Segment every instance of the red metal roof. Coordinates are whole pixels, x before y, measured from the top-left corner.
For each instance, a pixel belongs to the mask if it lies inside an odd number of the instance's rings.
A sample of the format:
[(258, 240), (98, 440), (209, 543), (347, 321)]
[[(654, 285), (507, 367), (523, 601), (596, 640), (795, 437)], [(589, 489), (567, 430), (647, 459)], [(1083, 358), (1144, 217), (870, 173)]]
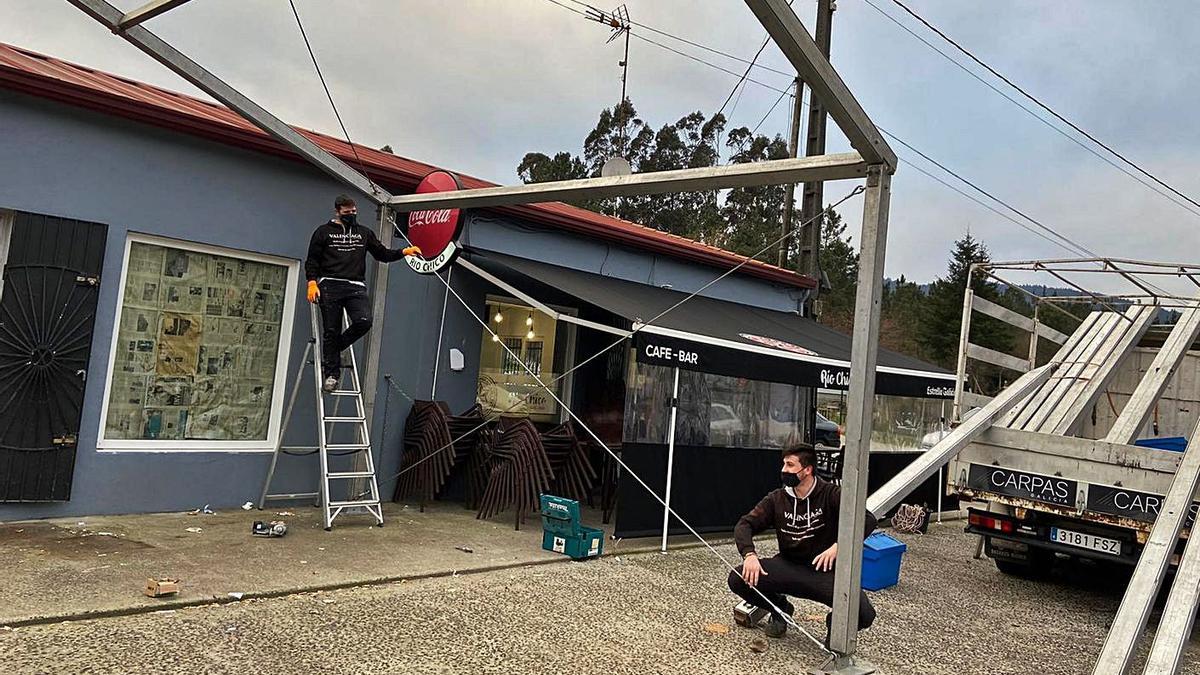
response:
[[(9, 45), (0, 42), (0, 87), (278, 156), (301, 160), (295, 153), (224, 106)], [(534, 222), (660, 254), (726, 269), (746, 260), (744, 256), (638, 224), (556, 202), (495, 209)], [(358, 155), (372, 179), (395, 193), (411, 192), (422, 177), (438, 167), (355, 144)], [(817, 283), (810, 277), (752, 259), (740, 270), (745, 274), (796, 287), (813, 288)], [(313, 142), (353, 166), (357, 166), (351, 144), (317, 132), (295, 128)], [(490, 187), (496, 184), (458, 173), (465, 188)]]

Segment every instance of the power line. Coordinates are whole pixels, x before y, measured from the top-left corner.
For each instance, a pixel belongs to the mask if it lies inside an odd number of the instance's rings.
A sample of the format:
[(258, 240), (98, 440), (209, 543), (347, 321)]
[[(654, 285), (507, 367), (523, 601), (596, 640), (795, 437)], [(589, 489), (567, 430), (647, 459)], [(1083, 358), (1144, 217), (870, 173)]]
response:
[(774, 103), (752, 131), (750, 135), (754, 137), (757, 133), (759, 129), (766, 121), (788, 94), (788, 92), (784, 92), (778, 97)]
[(373, 190), (378, 194), (379, 188), (370, 177), (357, 151), (356, 145), (352, 141), (336, 105), (318, 62), (295, 4), (293, 0), (288, 0), (302, 37), (325, 93), (345, 138), (359, 166), (359, 170), (371, 185)]
[(1162, 180), (1079, 126), (1072, 122), (992, 67), (950, 37), (899, 0), (891, 1), (976, 63), (1017, 91), (1038, 106), (1047, 112), (1143, 175), (1196, 207), (1200, 207), (1200, 203)]
[(770, 41), (769, 35), (762, 44), (747, 67), (745, 71), (720, 107), (716, 114), (720, 115), (733, 97), (735, 92), (743, 85), (750, 73), (755, 63)]
[(953, 170), (884, 129), (876, 125), (882, 133), (905, 147), (973, 189), (1005, 207), (1049, 234), (1076, 248), (1077, 252), (1081, 252), (1091, 257), (1099, 258), (1100, 256), (1056, 231), (1008, 203), (985, 190)]
[(638, 34), (636, 32), (630, 34), (635, 38), (656, 46), (694, 61), (741, 79), (772, 91), (786, 93), (787, 89), (781, 89), (773, 85), (767, 84), (749, 77), (744, 77), (735, 72), (721, 66), (692, 55)]
[[(747, 59), (691, 40), (648, 25), (630, 20), (631, 24), (662, 36), (699, 49), (745, 64), (750, 64), (751, 67), (793, 78), (794, 74), (765, 65), (755, 63)], [(577, 5), (591, 9), (596, 10), (592, 5), (578, 0), (567, 0)], [(584, 13), (561, 4), (555, 0), (548, 0), (572, 11), (582, 14)]]
[(949, 62), (1022, 110), (1041, 123), (1142, 185), (1194, 215), (1200, 216), (1200, 212), (1195, 211), (1192, 207), (1170, 195), (1097, 150), (1091, 146), (1040, 115), (966, 66), (889, 14), (871, 0), (864, 0), (865, 3), (891, 22), (940, 55)]
[[(1068, 251), (1093, 257), (1101, 257), (1076, 242), (989, 192), (900, 138), (880, 127), (880, 131), (886, 135), (985, 197), (1002, 206), (1034, 226), (1037, 230), (1010, 216), (1005, 216), (1007, 220)], [(634, 33), (635, 37), (707, 66), (735, 76), (741, 77), (736, 73), (715, 64), (641, 36)], [(774, 107), (790, 92), (748, 78), (744, 81), (753, 83), (781, 94)], [(922, 173), (977, 203), (980, 201), (934, 177), (929, 172), (914, 166)], [(547, 0), (555, 4), (582, 15), (583, 12), (567, 7), (557, 0)], [(568, 0), (576, 4), (591, 7), (578, 0)], [(989, 210), (999, 213), (997, 209), (989, 207)], [(669, 35), (664, 31), (655, 31)]]
[[(737, 78), (743, 82), (748, 82), (772, 91), (778, 92), (785, 91), (776, 86), (766, 83), (736, 72), (718, 64), (703, 59), (635, 32), (631, 32), (632, 37), (701, 64)], [(750, 65), (750, 60), (734, 56), (716, 49), (710, 48), (653, 27), (631, 20), (631, 24), (678, 41)], [(590, 18), (587, 13), (569, 6), (558, 0), (546, 0), (561, 8), (586, 18)], [(759, 64), (755, 67), (789, 77), (794, 77), (795, 75)], [(568, 0), (578, 5), (594, 9), (591, 5), (575, 0)]]

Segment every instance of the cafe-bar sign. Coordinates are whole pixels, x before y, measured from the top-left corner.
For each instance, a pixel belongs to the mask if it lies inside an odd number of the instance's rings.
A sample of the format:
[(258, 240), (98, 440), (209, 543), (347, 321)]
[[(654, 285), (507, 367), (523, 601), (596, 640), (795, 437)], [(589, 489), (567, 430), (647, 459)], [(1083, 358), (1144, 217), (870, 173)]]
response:
[[(419, 255), (408, 255), (405, 259), (411, 269), (420, 274), (432, 274), (450, 264), (461, 251), (458, 241), (462, 227), (461, 209), (453, 208), (409, 212), (407, 239), (423, 252)], [(457, 190), (462, 188), (456, 175), (439, 169), (425, 176), (415, 189), (416, 194)]]

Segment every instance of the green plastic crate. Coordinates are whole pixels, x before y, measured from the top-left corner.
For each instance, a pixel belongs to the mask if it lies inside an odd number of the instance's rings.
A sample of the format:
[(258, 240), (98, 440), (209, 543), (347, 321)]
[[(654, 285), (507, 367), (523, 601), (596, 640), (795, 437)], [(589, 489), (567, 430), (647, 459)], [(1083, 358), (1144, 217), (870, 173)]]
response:
[(599, 529), (583, 526), (580, 521), (580, 509), (578, 501), (550, 495), (541, 495), (540, 499), (542, 520), (544, 533), (542, 546), (544, 550), (565, 554), (576, 560), (599, 556), (603, 553), (604, 532)]

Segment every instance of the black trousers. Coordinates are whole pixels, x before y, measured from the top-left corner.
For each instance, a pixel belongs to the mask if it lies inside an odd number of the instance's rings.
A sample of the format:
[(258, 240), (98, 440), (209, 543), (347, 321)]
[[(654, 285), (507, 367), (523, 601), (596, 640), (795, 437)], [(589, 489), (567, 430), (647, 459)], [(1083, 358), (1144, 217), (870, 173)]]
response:
[[(319, 306), (321, 311), (323, 333), (321, 346), (322, 352), (322, 372), (325, 377), (340, 376), (341, 363), (340, 356), (343, 351), (368, 332), (372, 325), (371, 307), (366, 288), (359, 285), (337, 280), (326, 280), (320, 284)], [(343, 332), (343, 311), (349, 318), (349, 325)]]
[[(833, 607), (834, 571), (820, 572), (808, 565), (791, 561), (777, 555), (766, 559), (760, 559), (760, 563), (766, 574), (759, 577), (757, 589), (780, 609), (790, 612), (792, 608), (785, 596), (809, 599)], [(736, 572), (731, 572), (728, 581), (730, 590), (751, 604), (762, 609), (774, 612), (761, 595), (748, 585), (741, 577), (742, 566), (738, 566)], [(876, 613), (864, 591), (859, 594), (859, 631), (868, 627), (875, 621)]]

